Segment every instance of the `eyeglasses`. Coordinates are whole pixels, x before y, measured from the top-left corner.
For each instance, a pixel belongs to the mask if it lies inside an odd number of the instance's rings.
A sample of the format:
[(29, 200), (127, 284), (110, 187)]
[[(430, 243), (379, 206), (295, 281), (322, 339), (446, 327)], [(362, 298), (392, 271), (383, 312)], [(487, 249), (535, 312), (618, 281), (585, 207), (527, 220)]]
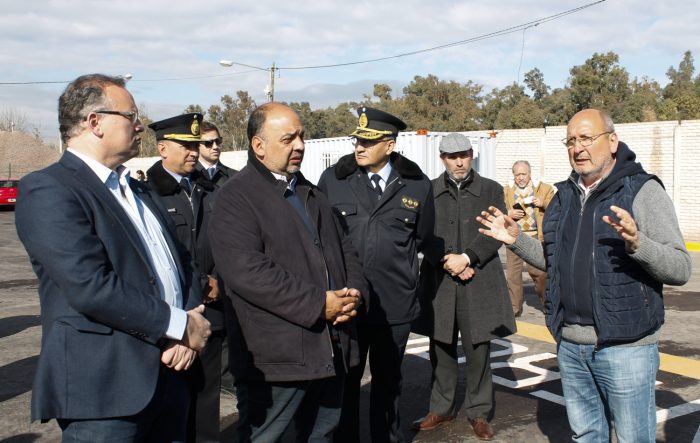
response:
[(128, 119), (133, 125), (140, 119), (138, 110), (133, 112), (128, 112), (108, 110), (97, 110), (92, 112), (100, 114), (119, 115), (123, 117)]
[(204, 145), (207, 149), (211, 149), (214, 144), (218, 145), (216, 146), (221, 146), (222, 144), (222, 139), (223, 138), (219, 137), (218, 138), (209, 140), (202, 140), (201, 139), (200, 144)]
[(613, 131), (607, 131), (594, 136), (586, 136), (565, 138), (560, 141), (568, 148), (572, 148), (576, 146), (577, 141), (581, 147), (590, 147), (594, 142), (598, 138), (603, 135), (613, 133)]

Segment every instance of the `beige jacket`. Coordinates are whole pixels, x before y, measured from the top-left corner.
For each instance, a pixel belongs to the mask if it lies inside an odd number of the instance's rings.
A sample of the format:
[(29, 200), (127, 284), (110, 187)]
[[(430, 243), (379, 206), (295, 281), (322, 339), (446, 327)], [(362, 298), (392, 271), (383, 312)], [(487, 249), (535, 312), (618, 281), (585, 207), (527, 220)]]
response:
[[(535, 217), (537, 225), (538, 238), (541, 242), (543, 239), (542, 226), (545, 210), (556, 193), (556, 189), (552, 186), (534, 179), (532, 181), (535, 190), (535, 194), (543, 203), (543, 208), (535, 207)], [(508, 183), (510, 184), (504, 187), (504, 198), (507, 210), (513, 208), (514, 202), (515, 183)]]

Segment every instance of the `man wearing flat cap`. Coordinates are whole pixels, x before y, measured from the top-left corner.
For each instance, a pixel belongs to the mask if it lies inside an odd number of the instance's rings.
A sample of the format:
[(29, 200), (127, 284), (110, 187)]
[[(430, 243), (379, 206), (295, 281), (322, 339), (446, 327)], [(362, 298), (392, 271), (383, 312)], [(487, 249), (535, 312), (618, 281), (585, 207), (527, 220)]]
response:
[(479, 234), (476, 219), (482, 209), (492, 206), (504, 209), (503, 189), (499, 184), (478, 174), (472, 167), (473, 151), (469, 138), (457, 132), (443, 136), (439, 146), (440, 156), (446, 171), (432, 182), (436, 214), (435, 233), (424, 249), (419, 290), (421, 316), (414, 324), (413, 331), (430, 337), (430, 360), (433, 368), (430, 407), (427, 415), (412, 424), (416, 430), (430, 430), (453, 420), (457, 414), (455, 404), (458, 375), (457, 347), (460, 333), (462, 348), (467, 361), (464, 411), (478, 439), (491, 440), (494, 434), (488, 420), (493, 414), (494, 393), (489, 359), (490, 351), (490, 340), (515, 333), (515, 323), (503, 270), (498, 254), (499, 242)]
[(420, 312), (416, 296), (419, 262), (417, 254), (423, 249), (425, 240), (432, 235), (434, 220), (433, 200), (430, 182), (416, 164), (394, 151), (399, 130), (406, 129), (406, 124), (398, 118), (381, 110), (364, 107), (358, 110), (359, 120), (356, 130), (351, 134), (355, 148), (354, 154), (346, 155), (322, 174), (318, 186), (328, 197), (346, 233), (350, 235), (354, 245), (359, 251), (364, 274), (370, 285), (370, 300), (368, 312), (358, 317), (358, 329), (361, 358), (359, 366), (351, 369), (346, 382), (341, 423), (335, 435), (335, 441), (361, 441), (359, 434), (359, 396), (362, 376), (368, 354), (372, 376), (370, 403), (370, 431), (373, 442), (392, 442), (405, 441), (400, 430), (398, 401), (401, 389), (401, 365), (412, 322)]
[(203, 302), (206, 307), (205, 316), (211, 324), (212, 333), (207, 346), (200, 354), (188, 374), (192, 392), (192, 400), (189, 414), (188, 433), (191, 440), (204, 441), (219, 441), (219, 408), (221, 369), (221, 350), (223, 339), (223, 306), (220, 299), (217, 280), (213, 275), (214, 265), (209, 245), (207, 230), (213, 202), (214, 185), (196, 167), (198, 161), (201, 132), (202, 115), (198, 113), (188, 113), (152, 123), (148, 127), (155, 131), (158, 151), (161, 157), (147, 172), (149, 179), (148, 184), (163, 200), (170, 216), (174, 221), (178, 240), (196, 260), (203, 291)]

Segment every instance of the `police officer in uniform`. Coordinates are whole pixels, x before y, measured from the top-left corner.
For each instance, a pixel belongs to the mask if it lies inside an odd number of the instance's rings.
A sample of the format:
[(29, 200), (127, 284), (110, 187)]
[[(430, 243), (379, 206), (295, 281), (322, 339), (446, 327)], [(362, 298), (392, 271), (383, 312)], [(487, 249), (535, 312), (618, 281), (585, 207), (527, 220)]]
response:
[(355, 152), (343, 157), (322, 174), (318, 186), (328, 197), (346, 233), (350, 235), (354, 245), (359, 251), (365, 277), (370, 284), (370, 300), (368, 313), (358, 316), (358, 331), (361, 356), (360, 365), (350, 370), (347, 379), (340, 425), (335, 435), (335, 441), (359, 442), (359, 395), (362, 376), (368, 354), (372, 378), (370, 405), (370, 431), (373, 442), (394, 442), (405, 441), (400, 429), (398, 401), (401, 389), (401, 365), (412, 321), (418, 316), (419, 308), (416, 298), (419, 265), (418, 254), (427, 238), (432, 235), (434, 222), (434, 205), (431, 183), (416, 164), (394, 151), (398, 132), (406, 128), (406, 124), (398, 118), (381, 110), (364, 107), (358, 110), (359, 118), (358, 127), (351, 135), (354, 139)]
[(189, 413), (188, 441), (207, 442), (219, 441), (219, 404), (221, 380), (221, 350), (223, 339), (223, 306), (219, 296), (219, 285), (214, 275), (214, 265), (207, 234), (215, 187), (196, 167), (198, 161), (202, 115), (198, 113), (189, 113), (149, 124), (149, 128), (155, 131), (158, 151), (162, 158), (147, 171), (149, 186), (161, 196), (175, 224), (178, 239), (197, 261), (203, 290), (203, 302), (206, 306), (205, 316), (211, 323), (212, 334), (208, 344), (188, 373), (193, 395)]

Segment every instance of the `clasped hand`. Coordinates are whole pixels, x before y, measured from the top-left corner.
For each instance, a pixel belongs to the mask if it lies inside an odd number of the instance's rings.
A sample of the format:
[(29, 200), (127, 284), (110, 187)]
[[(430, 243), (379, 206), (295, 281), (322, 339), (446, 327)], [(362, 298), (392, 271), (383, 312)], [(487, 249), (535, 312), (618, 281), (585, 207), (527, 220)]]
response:
[(179, 341), (175, 340), (169, 340), (161, 353), (161, 362), (168, 367), (177, 371), (186, 370), (191, 366), (198, 353), (202, 351), (208, 339), (211, 334), (210, 323), (203, 315), (205, 308), (203, 304), (187, 312), (188, 321), (183, 338)]
[(474, 268), (470, 267), (470, 263), (468, 258), (461, 254), (447, 254), (442, 259), (444, 271), (454, 277), (458, 278), (463, 281), (466, 281), (470, 279), (474, 276), (475, 272)]
[(332, 291), (326, 291), (326, 301), (324, 311), (325, 320), (332, 321), (334, 326), (348, 321), (357, 315), (357, 308), (359, 305), (361, 296), (360, 291), (354, 288), (343, 288), (343, 289)]

